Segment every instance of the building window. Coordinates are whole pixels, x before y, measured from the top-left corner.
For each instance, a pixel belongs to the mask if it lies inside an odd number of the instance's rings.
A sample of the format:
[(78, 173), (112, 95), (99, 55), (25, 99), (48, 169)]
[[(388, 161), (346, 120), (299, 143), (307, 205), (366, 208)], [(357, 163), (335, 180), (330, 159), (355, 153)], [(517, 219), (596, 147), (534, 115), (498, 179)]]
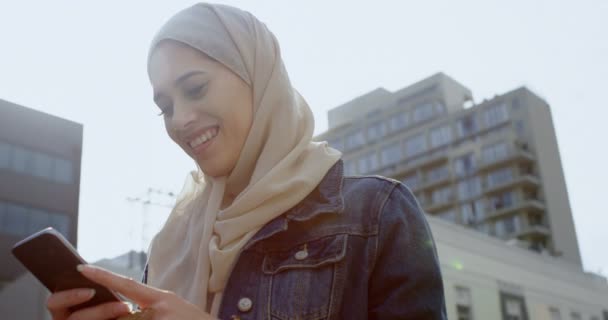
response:
[[(31, 173), (35, 176), (46, 179), (53, 179), (53, 169), (54, 162), (53, 158), (41, 153), (33, 153), (32, 169), (33, 169)], [(71, 182), (70, 178), (67, 182)]]
[(474, 154), (470, 153), (459, 157), (454, 160), (454, 170), (457, 177), (462, 177), (467, 176), (475, 172), (475, 167)]
[(427, 179), (428, 183), (432, 183), (438, 181), (440, 181), (449, 177), (449, 167), (445, 165), (437, 167), (436, 167), (428, 171), (427, 175)]
[(376, 151), (373, 151), (366, 154), (358, 159), (359, 169), (362, 174), (368, 173), (376, 170), (380, 167)]
[(515, 233), (519, 231), (520, 229), (520, 219), (518, 215), (514, 215), (504, 219), (504, 230), (507, 236)]
[(417, 123), (425, 121), (434, 117), (434, 104), (432, 103), (423, 103), (425, 104), (421, 104), (414, 107), (413, 115), (413, 119), (414, 123)]
[(354, 149), (364, 145), (365, 144), (365, 140), (364, 135), (362, 131), (357, 131), (346, 136), (345, 139), (345, 144), (344, 146), (346, 151)]
[(386, 127), (384, 121), (379, 121), (367, 127), (367, 137), (369, 141), (372, 141), (381, 138), (385, 136), (387, 132)]
[(417, 174), (414, 174), (404, 178), (402, 181), (405, 185), (411, 189), (415, 189), (419, 187), (420, 183), (420, 180)]
[(419, 154), (425, 152), (427, 147), (426, 140), (426, 135), (423, 133), (412, 137), (406, 140), (405, 144), (406, 146), (406, 157), (411, 157)]
[(19, 147), (15, 147), (13, 151), (13, 155), (12, 168), (15, 172), (20, 173), (27, 173), (29, 168), (31, 168), (31, 162), (32, 158), (31, 153), (27, 150)]
[(482, 156), (484, 163), (492, 163), (507, 158), (508, 154), (508, 145), (504, 142), (485, 147), (482, 150)]
[(344, 162), (344, 166), (345, 174), (348, 175), (357, 175), (358, 173), (357, 162), (354, 160), (347, 160), (345, 161)]
[(381, 152), (381, 162), (383, 166), (394, 164), (398, 162), (402, 159), (402, 153), (401, 146), (400, 142), (396, 142), (391, 144), (384, 147)]
[(0, 202), (0, 233), (19, 237), (23, 237), (48, 227), (52, 227), (67, 237), (69, 232), (69, 218), (66, 214), (52, 213), (41, 209), (29, 207), (7, 202)]
[(475, 226), (485, 218), (485, 207), (483, 199), (479, 199), (474, 202), (470, 202), (466, 203), (461, 206), (462, 220), (464, 224), (468, 225)]
[(458, 191), (460, 200), (467, 200), (479, 196), (481, 193), (481, 181), (479, 177), (476, 177), (465, 180), (458, 182)]
[(551, 307), (549, 309), (550, 316), (550, 320), (562, 320), (562, 319), (559, 308)]
[(484, 111), (484, 115), (486, 126), (489, 128), (508, 121), (508, 115), (506, 105), (501, 103), (501, 104), (496, 105), (489, 107)]
[(432, 191), (432, 198), (433, 204), (442, 204), (450, 202), (452, 199), (453, 194), (451, 185), (446, 187), (442, 188)]
[(456, 222), (456, 214), (454, 210), (452, 209), (448, 209), (450, 210), (447, 210), (440, 212), (437, 213), (436, 216), (444, 220), (454, 223)]
[(473, 318), (472, 305), (472, 301), (470, 289), (465, 287), (459, 286), (455, 286), (456, 296), (457, 320), (472, 320)]
[(6, 169), (10, 168), (13, 149), (12, 146), (3, 142), (0, 142), (0, 169)]
[(10, 203), (6, 203), (5, 206), (4, 214), (2, 218), (2, 233), (9, 234), (15, 236), (22, 236), (27, 234), (27, 230), (28, 208), (18, 205)]
[(393, 115), (390, 119), (390, 130), (393, 132), (399, 131), (405, 128), (409, 125), (409, 115), (407, 112), (403, 112)]
[(509, 182), (513, 180), (514, 176), (513, 177), (513, 172), (511, 168), (503, 168), (494, 171), (488, 174), (487, 179), (488, 187), (492, 188), (493, 187), (501, 185)]
[(503, 315), (503, 320), (528, 320), (528, 316), (523, 296), (516, 295), (511, 293), (501, 292), (500, 293), (501, 307)]
[(67, 238), (69, 238), (69, 229), (70, 225), (69, 224), (70, 220), (67, 215), (63, 214), (55, 213), (49, 213), (50, 219), (50, 225)]
[(64, 159), (58, 158), (39, 152), (1, 142), (0, 143), (0, 169), (8, 169), (15, 172), (49, 180), (61, 183), (72, 183), (74, 179), (73, 165), (71, 161)]
[(446, 125), (439, 127), (433, 129), (432, 128), (430, 132), (431, 142), (431, 147), (433, 148), (441, 146), (450, 143), (452, 138), (452, 133), (451, 126), (449, 125)]
[(498, 195), (494, 196), (490, 199), (491, 205), (493, 210), (500, 210), (504, 208), (508, 208), (514, 205), (514, 194), (512, 191), (508, 191)]
[(337, 137), (328, 141), (328, 142), (331, 147), (341, 151), (345, 150), (344, 149), (344, 143), (342, 138), (341, 137)]
[(462, 138), (462, 137), (466, 137), (472, 135), (476, 133), (478, 129), (474, 114), (470, 115), (459, 120), (458, 120), (457, 124), (457, 128), (458, 136)]

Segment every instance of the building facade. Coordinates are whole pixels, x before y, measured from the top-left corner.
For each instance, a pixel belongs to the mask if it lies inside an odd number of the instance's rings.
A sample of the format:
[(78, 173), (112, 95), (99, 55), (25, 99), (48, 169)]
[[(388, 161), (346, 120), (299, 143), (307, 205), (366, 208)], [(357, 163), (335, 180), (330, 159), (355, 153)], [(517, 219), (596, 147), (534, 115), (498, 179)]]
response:
[(10, 253), (12, 246), (18, 241), (35, 232), (50, 226), (58, 230), (75, 246), (77, 245), (77, 234), (81, 157), (83, 126), (79, 124), (27, 108), (4, 100), (0, 100), (0, 262), (0, 289), (26, 271)]
[(443, 279), (448, 319), (463, 320), (484, 320), (488, 319), (519, 320), (608, 320), (608, 285), (606, 278), (593, 274), (584, 272), (577, 266), (561, 258), (526, 250), (507, 243), (495, 237), (434, 217), (428, 218), (436, 243)]
[(548, 104), (526, 88), (520, 88), (477, 104), (473, 104), (471, 91), (443, 73), (439, 73), (394, 93), (378, 89), (329, 111), (329, 130), (314, 139), (328, 141), (330, 145), (342, 151), (346, 173), (351, 175), (378, 174), (400, 180), (412, 190), (428, 214), (468, 227), (534, 251), (560, 257), (580, 267), (581, 260), (553, 124)]

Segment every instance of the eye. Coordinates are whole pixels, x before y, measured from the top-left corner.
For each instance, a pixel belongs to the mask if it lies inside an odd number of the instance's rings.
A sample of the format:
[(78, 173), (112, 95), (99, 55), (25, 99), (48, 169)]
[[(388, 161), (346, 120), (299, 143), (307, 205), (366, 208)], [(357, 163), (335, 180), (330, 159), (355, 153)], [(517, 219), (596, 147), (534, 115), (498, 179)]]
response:
[(172, 105), (168, 105), (164, 106), (163, 105), (159, 105), (159, 109), (162, 111), (157, 115), (160, 116), (165, 116), (163, 117), (171, 116), (173, 112), (173, 107)]
[(206, 86), (206, 84), (197, 84), (199, 85), (189, 86), (184, 88), (184, 92), (187, 97), (192, 98), (200, 98), (204, 92), (204, 90)]

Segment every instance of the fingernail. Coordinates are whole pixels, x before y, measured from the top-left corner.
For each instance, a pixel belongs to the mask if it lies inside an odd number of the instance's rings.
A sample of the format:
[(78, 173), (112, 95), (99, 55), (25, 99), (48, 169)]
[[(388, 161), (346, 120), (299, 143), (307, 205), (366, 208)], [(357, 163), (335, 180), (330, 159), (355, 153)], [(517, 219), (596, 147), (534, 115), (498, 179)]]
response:
[(92, 298), (95, 294), (95, 290), (93, 289), (87, 289), (79, 292), (79, 295), (84, 298)]
[(114, 310), (118, 313), (126, 313), (130, 312), (130, 307), (127, 305), (123, 303), (116, 305)]

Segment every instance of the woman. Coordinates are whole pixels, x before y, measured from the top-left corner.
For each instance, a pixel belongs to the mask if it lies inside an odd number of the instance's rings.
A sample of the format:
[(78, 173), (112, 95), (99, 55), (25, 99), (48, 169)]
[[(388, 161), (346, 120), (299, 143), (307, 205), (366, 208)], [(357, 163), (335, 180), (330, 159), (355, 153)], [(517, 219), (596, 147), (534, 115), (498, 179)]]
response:
[[(340, 153), (324, 144), (311, 142), (314, 127), (313, 116), (305, 101), (292, 87), (282, 62), (278, 44), (272, 33), (252, 15), (238, 9), (220, 5), (198, 4), (175, 15), (161, 29), (152, 43), (148, 58), (148, 72), (154, 92), (154, 101), (160, 108), (168, 135), (195, 161), (199, 169), (190, 175), (181, 196), (165, 225), (152, 242), (144, 285), (94, 267), (81, 266), (79, 270), (87, 277), (133, 300), (142, 308), (146, 319), (445, 319), (443, 290), (434, 243), (420, 207), (408, 189), (394, 180), (378, 177), (344, 177)], [(83, 289), (56, 293), (49, 298), (48, 307), (55, 319), (111, 319), (129, 314), (128, 306), (120, 303), (101, 305), (70, 314), (67, 308), (90, 299), (94, 293)]]

